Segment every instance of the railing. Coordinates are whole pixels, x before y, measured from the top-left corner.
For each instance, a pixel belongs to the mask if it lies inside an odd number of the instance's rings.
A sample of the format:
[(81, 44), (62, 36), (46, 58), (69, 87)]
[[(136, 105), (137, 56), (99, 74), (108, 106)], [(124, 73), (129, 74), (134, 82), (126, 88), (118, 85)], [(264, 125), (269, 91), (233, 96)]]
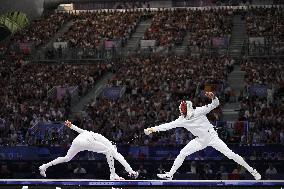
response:
[[(228, 1), (221, 1), (203, 0), (204, 1), (196, 0), (177, 0), (173, 1), (173, 6), (178, 7), (200, 7), (221, 6), (236, 6), (242, 4), (244, 4), (244, 1), (240, 0)], [(246, 1), (251, 5), (256, 5), (261, 4), (259, 5), (268, 4), (272, 4), (272, 1), (270, 0), (264, 0), (260, 1)], [(281, 4), (281, 0), (274, 0), (273, 3), (274, 4)], [(282, 3), (283, 5), (283, 2)]]
[(242, 54), (246, 56), (247, 57), (284, 57), (284, 42), (276, 42), (268, 41), (266, 38), (265, 41), (263, 44), (259, 43), (252, 43), (248, 41), (249, 40), (244, 41), (242, 49)]
[(119, 50), (115, 48), (107, 50), (107, 49), (100, 50), (96, 49), (78, 48), (67, 48), (59, 49), (49, 48), (51, 49), (47, 49), (40, 51), (39, 51), (33, 56), (33, 60), (41, 61), (46, 60), (63, 60), (61, 61), (68, 60), (78, 60), (85, 59), (96, 60), (111, 59), (117, 56), (117, 51)]
[[(84, 49), (68, 48), (60, 50), (50, 49), (44, 52), (39, 50), (35, 55), (31, 56), (32, 57), (32, 61), (37, 62), (49, 62), (53, 61), (60, 62), (73, 62), (73, 63), (86, 61), (107, 60), (126, 57), (130, 55), (148, 55), (157, 53), (160, 54), (174, 54), (176, 53), (174, 48), (161, 47), (157, 47), (145, 49), (139, 48), (138, 47), (133, 49), (122, 48), (118, 47), (120, 48), (115, 48), (107, 50), (106, 49), (102, 50), (92, 49)], [(194, 47), (186, 47), (185, 54), (209, 56), (222, 55), (227, 55), (229, 51), (229, 48), (214, 48), (210, 46), (198, 49)]]
[[(142, 49), (138, 47), (129, 49), (125, 48), (118, 47), (118, 48), (98, 50), (99, 49), (92, 49), (66, 48), (61, 50), (51, 49), (44, 51), (38, 51), (32, 54), (25, 58), (34, 62), (47, 62), (49, 63), (53, 61), (58, 62), (63, 62), (78, 63), (84, 62), (89, 63), (93, 61), (102, 60), (104, 61), (113, 59), (126, 57), (130, 55), (139, 55), (143, 54), (146, 55), (158, 53), (159, 54), (173, 54), (177, 53), (174, 48), (161, 47), (161, 48), (156, 47), (149, 49)], [(243, 44), (241, 52), (242, 55), (248, 57), (284, 57), (284, 44), (280, 42), (274, 43), (262, 44), (250, 43), (246, 40)], [(196, 46), (187, 46), (187, 47), (184, 53), (185, 55), (198, 56), (208, 56), (225, 55), (229, 56), (230, 47), (214, 47), (210, 44), (200, 48)]]
[[(66, 87), (65, 90), (68, 90), (68, 94), (70, 95), (71, 100), (71, 104), (72, 104), (76, 103), (79, 99), (79, 87), (77, 86), (73, 87)], [(57, 98), (57, 90), (59, 86), (55, 86), (47, 92), (47, 97), (48, 99), (52, 99), (53, 100)], [(67, 95), (66, 91), (63, 96), (66, 96)]]
[[(66, 62), (67, 61), (71, 61), (76, 62), (86, 60), (108, 60), (116, 58), (125, 57), (129, 55), (141, 54), (164, 53), (168, 53), (175, 54), (175, 48), (171, 48), (163, 47), (160, 48), (156, 47), (149, 49), (143, 49), (139, 47), (139, 43), (137, 43), (135, 48), (129, 49), (120, 46), (109, 49), (99, 49), (77, 48), (68, 48), (58, 49), (52, 48), (39, 51), (35, 52), (29, 56), (33, 61), (49, 61), (53, 60)], [(249, 57), (257, 57), (272, 56), (284, 57), (284, 42), (274, 42), (266, 40), (264, 44), (252, 43), (246, 40), (243, 44), (242, 51), (242, 55)], [(229, 55), (230, 49), (230, 45), (222, 46), (214, 46), (212, 42), (204, 47), (192, 46), (187, 46), (185, 53), (186, 55), (199, 56), (201, 55), (204, 56)]]
[(186, 52), (186, 54), (189, 54), (193, 56), (201, 56), (199, 55), (205, 56), (203, 55), (207, 56), (211, 56), (209, 57), (220, 55), (228, 55), (229, 53), (229, 49), (230, 51), (229, 47), (217, 48), (215, 48), (210, 45), (209, 46), (201, 48), (199, 48), (196, 46), (188, 46)]

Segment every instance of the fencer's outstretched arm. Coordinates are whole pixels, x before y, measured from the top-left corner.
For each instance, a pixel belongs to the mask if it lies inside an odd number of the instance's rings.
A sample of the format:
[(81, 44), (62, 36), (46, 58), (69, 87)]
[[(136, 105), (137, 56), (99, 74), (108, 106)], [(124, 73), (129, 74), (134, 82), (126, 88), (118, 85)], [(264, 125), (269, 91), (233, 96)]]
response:
[(165, 131), (175, 128), (179, 126), (180, 121), (181, 120), (177, 119), (171, 122), (162, 124), (158, 126), (152, 127), (152, 129), (153, 127), (155, 131)]
[(70, 128), (75, 131), (79, 133), (82, 133), (86, 131), (87, 130), (84, 130), (72, 124)]
[(65, 121), (65, 125), (67, 126), (73, 130), (79, 133), (82, 133), (86, 131), (87, 130), (84, 130), (74, 125), (69, 121), (67, 121), (69, 120)]
[(194, 113), (196, 117), (200, 116), (201, 115), (205, 115), (207, 114), (212, 110), (219, 106), (219, 102), (218, 98), (212, 93), (211, 92), (204, 94), (211, 99), (212, 99), (212, 102), (210, 104), (200, 107), (196, 107), (195, 111)]
[(144, 132), (147, 136), (148, 135), (154, 132), (165, 131), (178, 127), (179, 127), (180, 123), (180, 122), (179, 118), (171, 122), (162, 124), (158, 126), (152, 127), (145, 129), (144, 128)]

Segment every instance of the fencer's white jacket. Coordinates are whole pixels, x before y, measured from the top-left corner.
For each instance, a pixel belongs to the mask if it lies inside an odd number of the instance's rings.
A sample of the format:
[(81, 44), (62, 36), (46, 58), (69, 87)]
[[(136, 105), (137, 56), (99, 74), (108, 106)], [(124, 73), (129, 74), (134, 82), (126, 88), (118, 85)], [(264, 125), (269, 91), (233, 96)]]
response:
[(154, 130), (158, 132), (160, 131), (164, 131), (179, 127), (182, 127), (186, 129), (191, 132), (194, 136), (201, 138), (208, 136), (210, 130), (214, 130), (213, 126), (209, 121), (206, 116), (209, 112), (219, 106), (219, 101), (217, 97), (215, 97), (210, 104), (200, 107), (196, 107), (193, 111), (192, 115), (184, 117), (183, 115), (179, 116), (179, 118), (171, 122), (159, 125), (160, 126), (153, 127)]
[(75, 142), (75, 139), (86, 140), (87, 140), (90, 147), (91, 148), (93, 148), (96, 144), (98, 142), (103, 143), (107, 148), (107, 149), (95, 151), (101, 153), (105, 153), (109, 151), (110, 150), (116, 150), (116, 146), (112, 144), (112, 142), (107, 139), (103, 136), (101, 134), (90, 131), (85, 130), (78, 127), (72, 124), (70, 128), (75, 131), (79, 133), (79, 134), (74, 140)]
[(72, 124), (70, 128), (75, 131), (79, 133), (81, 137), (83, 137), (87, 139), (94, 139), (98, 138), (98, 133), (93, 133), (95, 132), (85, 130), (78, 127)]

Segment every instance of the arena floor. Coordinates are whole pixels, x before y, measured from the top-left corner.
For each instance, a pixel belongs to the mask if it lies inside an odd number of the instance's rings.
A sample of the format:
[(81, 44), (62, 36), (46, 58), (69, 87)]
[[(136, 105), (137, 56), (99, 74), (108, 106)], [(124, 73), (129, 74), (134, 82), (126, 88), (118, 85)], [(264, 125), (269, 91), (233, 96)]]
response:
[(258, 181), (252, 180), (192, 180), (170, 180), (172, 181), (164, 180), (128, 180), (120, 181), (100, 180), (78, 179), (25, 179), (0, 179), (0, 189), (37, 189), (74, 189), (97, 188), (103, 189), (112, 188), (119, 188), (123, 189), (130, 188), (132, 189), (137, 188), (141, 189), (146, 188), (156, 189), (161, 188), (189, 189), (195, 189), (208, 188), (206, 189), (225, 188), (229, 189), (231, 188), (235, 189), (242, 188), (270, 189), (284, 189), (284, 180), (262, 180)]

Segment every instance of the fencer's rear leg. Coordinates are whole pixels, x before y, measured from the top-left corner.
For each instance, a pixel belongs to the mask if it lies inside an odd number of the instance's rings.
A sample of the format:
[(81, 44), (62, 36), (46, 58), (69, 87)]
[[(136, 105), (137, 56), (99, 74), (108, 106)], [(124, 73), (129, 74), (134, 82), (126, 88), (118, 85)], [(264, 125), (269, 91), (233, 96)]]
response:
[(111, 153), (107, 153), (106, 156), (110, 171), (110, 180), (123, 180), (125, 179), (121, 177), (116, 174), (114, 164), (114, 159)]
[[(133, 171), (133, 170), (126, 160), (125, 159), (117, 150), (116, 146), (111, 143), (111, 141), (110, 141), (102, 135), (98, 134), (97, 136), (97, 140), (101, 143), (106, 146), (107, 150), (106, 155), (108, 158), (108, 155), (111, 156), (117, 160), (123, 165), (125, 169), (129, 174), (132, 177), (137, 178), (138, 176), (138, 172)], [(113, 163), (111, 162), (110, 162), (109, 165)]]
[(78, 152), (82, 151), (82, 150), (79, 144), (75, 142), (73, 142), (68, 151), (66, 155), (67, 156), (62, 157), (58, 157), (58, 158), (52, 161), (42, 165), (39, 168), (40, 174), (44, 177), (46, 177), (46, 172), (47, 168), (51, 167), (51, 166), (66, 162), (69, 162)]
[(114, 158), (120, 162), (121, 164), (121, 166), (122, 164), (127, 172), (128, 172), (129, 176), (130, 176), (136, 179), (139, 175), (139, 173), (133, 170), (129, 164), (122, 155), (115, 150), (113, 153), (114, 153)]
[(260, 180), (261, 179), (261, 175), (254, 169), (250, 166), (248, 164), (241, 156), (235, 153), (227, 147), (227, 145), (219, 138), (215, 138), (211, 145), (214, 148), (226, 156), (230, 159), (234, 160), (235, 162), (244, 167), (253, 175), (256, 180)]

